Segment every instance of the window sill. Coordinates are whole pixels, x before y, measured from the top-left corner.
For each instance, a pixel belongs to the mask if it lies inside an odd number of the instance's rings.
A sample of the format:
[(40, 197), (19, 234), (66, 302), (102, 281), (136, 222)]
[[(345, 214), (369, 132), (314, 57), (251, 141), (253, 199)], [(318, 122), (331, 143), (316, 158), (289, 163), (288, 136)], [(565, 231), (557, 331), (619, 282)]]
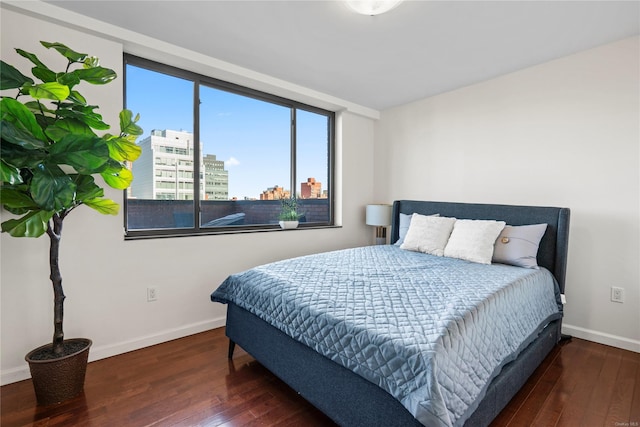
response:
[(167, 229), (145, 230), (137, 230), (131, 231), (124, 236), (124, 240), (137, 240), (163, 238), (189, 237), (202, 236), (222, 235), (235, 234), (246, 234), (268, 232), (285, 232), (307, 230), (329, 229), (342, 228), (342, 226), (336, 225), (301, 225), (294, 229), (282, 229), (277, 225), (273, 226), (269, 225), (261, 226), (236, 228), (232, 227), (222, 227), (214, 229), (201, 229), (197, 231), (193, 229)]

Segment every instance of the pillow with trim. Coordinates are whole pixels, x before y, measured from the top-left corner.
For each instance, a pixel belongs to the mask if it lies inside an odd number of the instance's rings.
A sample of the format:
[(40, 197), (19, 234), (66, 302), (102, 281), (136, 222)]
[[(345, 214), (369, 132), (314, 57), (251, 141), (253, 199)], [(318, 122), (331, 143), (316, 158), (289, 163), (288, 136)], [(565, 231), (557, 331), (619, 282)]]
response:
[(405, 239), (399, 248), (408, 250), (417, 251), (438, 256), (443, 256), (444, 250), (456, 220), (455, 218), (435, 216), (430, 216), (414, 213), (411, 218), (410, 226), (406, 234)]
[(494, 252), (494, 245), (499, 235), (506, 225), (505, 221), (460, 219), (456, 221), (450, 237), (444, 250), (444, 256), (453, 258), (457, 258), (483, 264), (491, 264), (492, 259)]
[(538, 269), (537, 258), (537, 254), (540, 242), (547, 228), (547, 223), (517, 226), (506, 225), (496, 240), (492, 261), (495, 263), (507, 264), (521, 267)]

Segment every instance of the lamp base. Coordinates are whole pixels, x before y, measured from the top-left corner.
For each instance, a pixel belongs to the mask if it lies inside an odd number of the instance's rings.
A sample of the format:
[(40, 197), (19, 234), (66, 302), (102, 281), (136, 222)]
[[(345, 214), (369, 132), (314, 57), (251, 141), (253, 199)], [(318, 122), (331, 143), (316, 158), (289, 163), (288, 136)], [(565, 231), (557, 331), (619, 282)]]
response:
[(386, 234), (386, 227), (382, 226), (377, 226), (376, 229), (376, 233), (375, 244), (378, 245), (383, 245), (387, 243)]

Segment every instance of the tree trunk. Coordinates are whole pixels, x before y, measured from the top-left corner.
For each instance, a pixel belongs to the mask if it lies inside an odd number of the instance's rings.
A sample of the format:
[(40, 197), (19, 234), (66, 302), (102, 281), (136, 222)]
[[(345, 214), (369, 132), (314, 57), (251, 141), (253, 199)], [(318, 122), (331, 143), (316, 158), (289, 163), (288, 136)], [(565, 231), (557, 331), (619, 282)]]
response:
[(52, 218), (53, 228), (51, 226), (51, 221), (48, 226), (47, 233), (50, 238), (50, 250), (49, 254), (50, 266), (50, 278), (53, 286), (54, 296), (54, 333), (52, 346), (54, 355), (59, 356), (63, 355), (64, 350), (63, 343), (64, 338), (63, 325), (64, 303), (65, 297), (62, 285), (62, 279), (59, 266), (59, 250), (62, 228), (63, 217), (58, 214), (54, 214)]

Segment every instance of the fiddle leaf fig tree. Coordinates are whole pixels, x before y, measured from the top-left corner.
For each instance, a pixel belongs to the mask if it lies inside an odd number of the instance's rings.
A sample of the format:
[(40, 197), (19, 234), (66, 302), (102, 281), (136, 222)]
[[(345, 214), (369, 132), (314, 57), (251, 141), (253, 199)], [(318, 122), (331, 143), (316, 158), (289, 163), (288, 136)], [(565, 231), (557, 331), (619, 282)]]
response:
[[(142, 149), (134, 142), (143, 131), (136, 123), (139, 117), (124, 109), (119, 116), (120, 132), (116, 135), (106, 133), (99, 135), (94, 131), (104, 131), (110, 128), (96, 111), (98, 106), (89, 104), (76, 87), (82, 82), (97, 85), (107, 84), (117, 77), (115, 71), (100, 66), (98, 58), (74, 51), (61, 43), (40, 42), (46, 48), (55, 50), (66, 59), (67, 65), (63, 71), (53, 71), (34, 54), (17, 48), (17, 53), (32, 63), (31, 73), (33, 78), (24, 75), (13, 66), (1, 61), (0, 76), (0, 88), (3, 92), (0, 101), (1, 131), (0, 172), (1, 179), (0, 198), (3, 208), (17, 217), (2, 222), (1, 230), (15, 237), (40, 237), (46, 233), (50, 240), (49, 264), (54, 294), (54, 331), (52, 349), (54, 356), (64, 355), (63, 310), (64, 295), (59, 265), (59, 248), (64, 219), (77, 207), (85, 205), (103, 214), (117, 215), (119, 204), (104, 197), (104, 190), (94, 178), (99, 175), (108, 186), (118, 189), (126, 189), (134, 179), (126, 163), (136, 161)], [(16, 90), (15, 96), (5, 96), (7, 90)]]

